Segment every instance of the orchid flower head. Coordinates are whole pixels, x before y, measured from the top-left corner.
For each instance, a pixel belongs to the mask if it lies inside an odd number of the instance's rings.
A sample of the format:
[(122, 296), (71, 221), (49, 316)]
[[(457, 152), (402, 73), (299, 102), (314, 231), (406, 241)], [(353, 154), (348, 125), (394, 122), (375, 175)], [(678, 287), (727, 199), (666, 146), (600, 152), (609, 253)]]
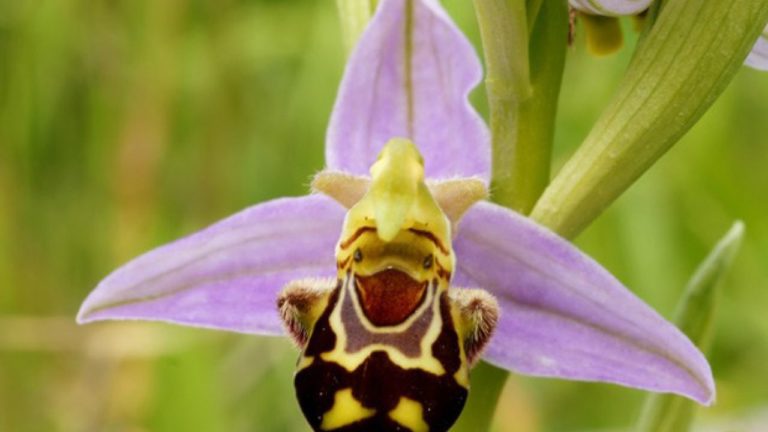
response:
[(329, 126), (326, 144), (326, 169), (314, 177), (312, 194), (260, 203), (193, 234), (139, 256), (107, 276), (85, 300), (77, 317), (80, 323), (121, 319), (153, 320), (260, 335), (290, 335), (302, 351), (295, 382), (300, 405), (315, 431), (357, 427), (361, 430), (447, 430), (459, 414), (467, 396), (470, 368), (479, 358), (516, 373), (565, 379), (607, 382), (650, 391), (676, 393), (709, 405), (715, 393), (711, 370), (704, 356), (684, 335), (573, 244), (527, 218), (486, 200), (490, 175), (490, 142), (487, 127), (467, 99), (483, 74), (476, 53), (437, 0), (382, 0), (347, 64)]

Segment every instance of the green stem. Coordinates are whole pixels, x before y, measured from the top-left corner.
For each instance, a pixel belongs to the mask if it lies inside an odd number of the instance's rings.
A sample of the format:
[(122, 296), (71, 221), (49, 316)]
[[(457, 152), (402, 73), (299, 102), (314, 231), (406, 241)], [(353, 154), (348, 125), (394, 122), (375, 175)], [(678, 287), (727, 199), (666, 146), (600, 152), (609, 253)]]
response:
[(460, 418), (451, 430), (453, 432), (469, 432), (488, 431), (491, 426), (499, 398), (509, 372), (481, 361), (471, 372), (471, 389), (470, 396)]
[[(480, 30), (485, 57), (486, 71), (485, 81), (490, 111), (490, 125), (492, 134), (494, 198), (506, 197), (504, 204), (514, 207), (519, 207), (508, 191), (514, 189), (512, 176), (504, 175), (505, 168), (511, 166), (515, 157), (509, 156), (516, 150), (515, 116), (519, 102), (531, 96), (531, 90), (528, 50), (528, 26), (525, 0), (475, 0), (475, 8)], [(452, 430), (458, 432), (487, 431), (491, 424), (498, 400), (507, 377), (508, 373), (481, 361), (472, 371), (470, 396), (461, 416)]]
[(523, 208), (531, 192), (518, 186), (520, 175), (513, 175), (512, 171), (521, 164), (521, 158), (526, 156), (518, 144), (517, 130), (520, 123), (516, 122), (519, 105), (532, 96), (528, 49), (529, 40), (526, 4), (526, 0), (474, 0), (485, 56), (486, 74), (485, 82), (490, 112), (490, 126), (492, 135), (493, 155), (493, 167), (492, 171), (494, 198), (501, 203), (515, 209)]
[(560, 89), (564, 67), (568, 36), (568, 9), (566, 1), (546, 1), (541, 4), (537, 15), (538, 19), (532, 25), (531, 38), (529, 43), (530, 75), (532, 90), (532, 96), (518, 104), (515, 122), (517, 133), (517, 144), (513, 164), (506, 169), (512, 174), (512, 183), (500, 190), (509, 192), (512, 197), (516, 197), (513, 207), (524, 214), (528, 214), (549, 183), (552, 147), (554, 139), (555, 121)]
[[(530, 0), (527, 7), (525, 0), (474, 0), (485, 53), (487, 74), (486, 87), (490, 109), (490, 122), (493, 144), (493, 192), (495, 201), (523, 213), (528, 213), (548, 184), (555, 115), (563, 69), (567, 37), (567, 4), (563, 1), (542, 2)], [(537, 21), (529, 26), (527, 15)]]
[[(556, 110), (564, 64), (568, 27), (567, 1), (549, 1), (529, 0), (528, 4), (522, 0), (474, 0), (485, 51), (487, 73), (486, 84), (491, 112), (491, 128), (493, 139), (493, 177), (494, 201), (525, 213), (529, 211), (546, 186), (548, 178)], [(452, 432), (487, 431), (491, 425), (498, 400), (508, 375), (506, 371), (482, 362), (472, 370), (470, 399)]]
[(360, 36), (365, 29), (372, 15), (374, 7), (372, 0), (336, 0), (338, 10), (341, 24), (342, 34), (346, 54), (351, 52)]

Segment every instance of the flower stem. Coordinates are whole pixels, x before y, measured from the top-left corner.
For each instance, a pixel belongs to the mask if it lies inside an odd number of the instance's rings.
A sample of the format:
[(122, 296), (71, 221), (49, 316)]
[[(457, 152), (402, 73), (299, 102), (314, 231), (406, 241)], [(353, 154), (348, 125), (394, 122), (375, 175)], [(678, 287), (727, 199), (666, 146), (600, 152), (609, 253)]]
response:
[(490, 430), (499, 397), (508, 376), (508, 372), (484, 362), (480, 362), (472, 371), (471, 378), (471, 390), (469, 399), (459, 419), (450, 431), (457, 432), (473, 432)]
[(548, 183), (555, 114), (562, 75), (567, 37), (567, 6), (565, 1), (546, 2), (517, 0), (474, 0), (484, 48), (487, 72), (486, 87), (490, 109), (490, 121), (493, 143), (493, 188), (495, 202), (528, 214)]
[[(491, 127), (493, 143), (493, 201), (524, 213), (529, 212), (548, 182), (555, 116), (566, 51), (568, 26), (567, 1), (513, 0), (474, 0), (483, 41), (487, 72), (486, 85), (491, 113)], [(451, 431), (488, 431), (491, 425), (498, 400), (509, 373), (482, 361), (471, 373), (471, 395), (461, 417)]]
[(372, 15), (374, 7), (372, 0), (336, 0), (338, 10), (341, 24), (342, 34), (346, 54), (351, 52), (360, 36), (365, 29)]

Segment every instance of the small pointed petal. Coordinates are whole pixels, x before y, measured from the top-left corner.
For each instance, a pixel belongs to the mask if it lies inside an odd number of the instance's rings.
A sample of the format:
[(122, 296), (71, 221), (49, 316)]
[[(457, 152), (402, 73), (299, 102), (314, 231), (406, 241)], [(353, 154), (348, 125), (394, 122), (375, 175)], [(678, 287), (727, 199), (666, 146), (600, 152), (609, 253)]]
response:
[(493, 364), (524, 374), (579, 380), (602, 381), (648, 390), (681, 394), (704, 404), (712, 403), (714, 396), (714, 383), (708, 363), (699, 350), (676, 328), (624, 287), (603, 268), (564, 239), (512, 211), (490, 203), (479, 203), (468, 211), (461, 223), (455, 245), (458, 267), (456, 284), (482, 287), (496, 296), (502, 313), (496, 330), (484, 357)]
[(754, 46), (751, 51), (745, 62), (745, 64), (757, 70), (768, 71), (768, 25), (766, 27)]
[[(477, 202), (487, 198), (489, 194), (487, 184), (482, 179), (476, 177), (472, 178), (455, 178), (440, 180), (426, 180), (427, 187), (440, 207), (452, 223), (456, 224), (467, 210)], [(361, 200), (371, 185), (371, 180), (370, 176), (354, 175), (340, 171), (324, 170), (314, 176), (311, 186), (313, 192), (324, 194), (332, 198), (344, 207), (349, 209)]]
[(311, 187), (313, 192), (324, 194), (332, 198), (344, 207), (348, 209), (355, 205), (365, 194), (369, 188), (371, 181), (370, 177), (361, 175), (353, 175), (348, 173), (326, 169), (316, 174), (312, 180)]
[(490, 171), (490, 137), (485, 124), (468, 102), (468, 93), (481, 80), (482, 70), (473, 48), (436, 0), (382, 0), (376, 13), (349, 60), (337, 98), (327, 134), (326, 159), (328, 168), (359, 175), (365, 175), (386, 142), (395, 137), (407, 138), (415, 142), (426, 162), (426, 176), (433, 179), (477, 176), (488, 182)]
[(569, 5), (578, 11), (595, 15), (610, 16), (615, 16), (636, 15), (648, 9), (653, 0), (569, 0)]
[(339, 235), (344, 215), (344, 209), (326, 196), (313, 195), (299, 198), (283, 198), (251, 207), (196, 233), (141, 255), (107, 276), (87, 298), (78, 314), (78, 323), (85, 323), (102, 320), (129, 319), (160, 321), (248, 333), (269, 334), (282, 334), (283, 330), (276, 305), (278, 293), (288, 281), (308, 277), (326, 277), (335, 275), (334, 247)]
[(455, 225), (472, 205), (488, 197), (489, 193), (488, 188), (484, 182), (478, 178), (455, 178), (451, 179), (438, 181), (427, 181), (427, 186), (440, 207), (452, 223)]

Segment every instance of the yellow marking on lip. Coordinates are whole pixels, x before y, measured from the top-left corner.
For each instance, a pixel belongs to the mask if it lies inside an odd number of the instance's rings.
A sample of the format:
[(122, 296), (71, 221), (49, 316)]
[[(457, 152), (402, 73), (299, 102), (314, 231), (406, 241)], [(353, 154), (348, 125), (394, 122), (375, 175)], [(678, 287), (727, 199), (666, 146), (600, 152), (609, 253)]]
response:
[(408, 428), (413, 432), (429, 432), (429, 426), (424, 419), (423, 414), (423, 406), (418, 402), (401, 396), (397, 406), (393, 410), (389, 412), (389, 416), (398, 423)]
[(432, 301), (434, 317), (420, 344), (420, 355), (415, 358), (404, 355), (400, 350), (393, 346), (384, 344), (370, 344), (355, 353), (346, 352), (347, 336), (341, 318), (341, 310), (344, 299), (350, 289), (346, 286), (341, 289), (337, 303), (329, 318), (329, 324), (337, 338), (334, 348), (330, 351), (320, 354), (322, 360), (329, 362), (334, 362), (351, 372), (358, 368), (374, 351), (381, 351), (386, 352), (392, 362), (405, 369), (420, 369), (439, 376), (445, 374), (445, 370), (441, 362), (433, 356), (431, 348), (439, 336), (442, 326), (442, 318), (440, 314), (440, 301)]
[(320, 428), (323, 430), (331, 430), (339, 428), (373, 416), (377, 412), (374, 409), (366, 408), (358, 401), (354, 397), (351, 388), (336, 391), (333, 407), (324, 414)]
[(297, 373), (298, 372), (312, 365), (314, 361), (315, 357), (313, 356), (304, 356), (303, 354), (300, 358), (296, 368)]
[(462, 362), (460, 367), (453, 376), (456, 383), (468, 390), (470, 386), (469, 373), (468, 368), (466, 362)]
[(370, 168), (371, 178), (369, 188), (356, 204), (349, 209), (342, 232), (341, 240), (337, 246), (337, 253), (346, 249), (363, 233), (375, 229), (378, 238), (385, 243), (391, 242), (400, 232), (415, 228), (417, 234), (421, 234), (434, 241), (441, 251), (447, 255), (453, 255), (450, 245), (451, 235), (450, 222), (432, 195), (424, 180), (424, 163), (417, 147), (411, 141), (401, 138), (393, 138), (384, 145), (377, 159)]
[(455, 329), (457, 333), (459, 341), (458, 346), (459, 346), (460, 364), (459, 369), (455, 372), (454, 377), (455, 381), (464, 388), (469, 389), (470, 385), (469, 370), (464, 344), (460, 335), (465, 331), (458, 323), (462, 322), (460, 318), (460, 313), (455, 304), (451, 301), (450, 310), (450, 314), (451, 318), (455, 324)]

